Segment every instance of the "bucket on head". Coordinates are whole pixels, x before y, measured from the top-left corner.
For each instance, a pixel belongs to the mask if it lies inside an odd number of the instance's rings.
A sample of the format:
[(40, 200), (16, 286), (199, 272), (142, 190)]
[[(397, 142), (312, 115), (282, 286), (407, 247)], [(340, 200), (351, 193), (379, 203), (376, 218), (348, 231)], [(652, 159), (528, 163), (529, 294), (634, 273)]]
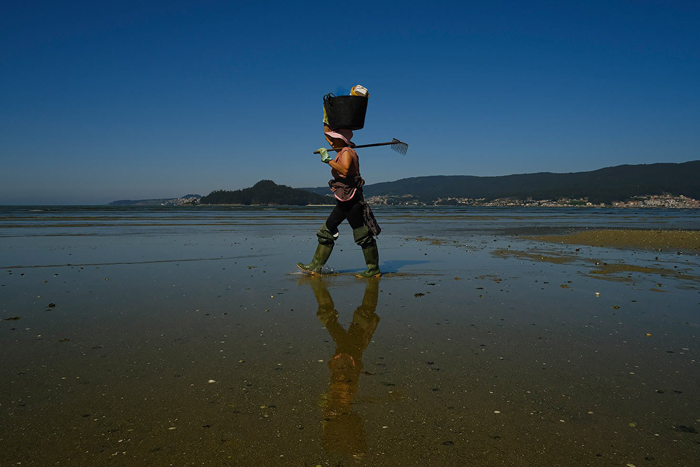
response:
[(328, 126), (332, 129), (343, 129), (358, 130), (362, 129), (364, 125), (368, 102), (368, 98), (359, 96), (336, 96), (332, 94), (327, 94), (323, 99), (325, 115), (328, 122)]

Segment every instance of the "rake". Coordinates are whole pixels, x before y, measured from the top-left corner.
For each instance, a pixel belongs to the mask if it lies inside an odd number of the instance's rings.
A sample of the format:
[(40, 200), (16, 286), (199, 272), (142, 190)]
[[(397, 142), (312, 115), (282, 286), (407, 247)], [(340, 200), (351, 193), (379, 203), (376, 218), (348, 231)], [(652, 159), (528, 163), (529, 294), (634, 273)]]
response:
[[(358, 145), (353, 148), (361, 148), (381, 146), (385, 146), (390, 145), (391, 149), (403, 155), (407, 153), (408, 148), (408, 144), (397, 139), (393, 138), (392, 142), (376, 143), (370, 144)], [(319, 154), (319, 150), (315, 150), (313, 154)], [(336, 149), (329, 149), (330, 152)]]

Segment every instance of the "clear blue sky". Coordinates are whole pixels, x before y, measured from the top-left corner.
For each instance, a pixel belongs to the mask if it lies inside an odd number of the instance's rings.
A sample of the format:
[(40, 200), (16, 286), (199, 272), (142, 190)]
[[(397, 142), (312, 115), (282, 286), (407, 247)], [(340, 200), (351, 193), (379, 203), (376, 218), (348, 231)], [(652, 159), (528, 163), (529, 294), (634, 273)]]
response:
[(247, 1), (1, 1), (0, 5), (0, 204), (99, 204), (118, 199), (158, 198), (249, 187), (263, 178), (294, 187), (324, 186), (330, 171), (312, 151), (325, 144), (320, 123), (323, 94), (362, 83), (371, 91), (365, 129), (355, 133), (357, 144), (403, 139), (411, 145), (406, 157), (385, 148), (361, 150), (362, 173), (369, 184), (422, 175), (504, 175), (513, 173), (589, 171), (612, 165), (700, 160), (700, 2), (667, 0), (543, 1), (383, 1), (361, 2)]

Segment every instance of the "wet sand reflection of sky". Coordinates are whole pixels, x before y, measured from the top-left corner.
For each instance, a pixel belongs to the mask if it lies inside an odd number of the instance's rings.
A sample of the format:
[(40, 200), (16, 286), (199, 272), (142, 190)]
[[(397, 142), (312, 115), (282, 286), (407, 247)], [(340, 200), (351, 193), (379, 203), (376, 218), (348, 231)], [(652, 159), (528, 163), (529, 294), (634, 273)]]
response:
[[(221, 226), (205, 226), (181, 210), (179, 227), (148, 226), (150, 217), (173, 214), (128, 212), (142, 226), (113, 226), (63, 227), (75, 213), (53, 215), (54, 226), (35, 229), (25, 217), (25, 227), (0, 228), (0, 357), (2, 406), (0, 412), (0, 465), (103, 464), (113, 461), (125, 465), (211, 464), (370, 465), (695, 465), (699, 458), (698, 343), (700, 326), (700, 261), (697, 254), (546, 242), (525, 237), (550, 225), (549, 233), (578, 226), (603, 225), (606, 218), (644, 228), (644, 213), (632, 212), (629, 219), (593, 211), (534, 211), (530, 213), (485, 210), (474, 213), (447, 210), (415, 212), (401, 222), (403, 210), (376, 211), (384, 230), (379, 238), (380, 266), (387, 274), (376, 282), (357, 279), (351, 274), (364, 268), (363, 256), (345, 225), (329, 265), (334, 274), (318, 278), (306, 278), (294, 265), (312, 253), (315, 230), (328, 212), (322, 210), (281, 212), (217, 211)], [(654, 224), (700, 230), (697, 214), (653, 212), (648, 217)]]

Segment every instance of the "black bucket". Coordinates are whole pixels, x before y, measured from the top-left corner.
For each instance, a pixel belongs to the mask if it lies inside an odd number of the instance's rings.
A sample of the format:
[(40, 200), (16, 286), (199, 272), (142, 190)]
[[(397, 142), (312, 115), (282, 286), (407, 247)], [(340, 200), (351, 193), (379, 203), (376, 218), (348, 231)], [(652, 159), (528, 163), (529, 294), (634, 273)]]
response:
[(368, 98), (359, 96), (335, 96), (332, 94), (327, 94), (323, 99), (324, 103), (324, 107), (328, 121), (328, 125), (332, 130), (339, 129), (359, 130), (363, 128), (368, 104)]

